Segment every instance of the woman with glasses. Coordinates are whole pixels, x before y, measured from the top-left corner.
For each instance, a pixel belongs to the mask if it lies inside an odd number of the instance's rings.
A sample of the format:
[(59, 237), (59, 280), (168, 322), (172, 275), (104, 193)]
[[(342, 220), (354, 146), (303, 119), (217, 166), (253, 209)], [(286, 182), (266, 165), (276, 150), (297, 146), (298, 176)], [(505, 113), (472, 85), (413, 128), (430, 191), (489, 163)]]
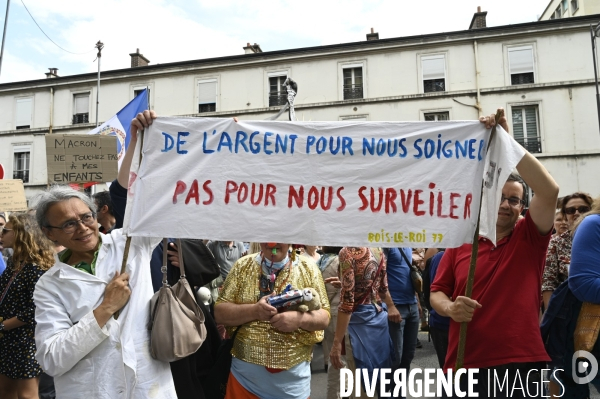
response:
[(562, 203), (561, 212), (568, 225), (568, 230), (552, 238), (548, 246), (546, 262), (542, 282), (542, 292), (544, 305), (544, 309), (547, 309), (550, 298), (554, 290), (563, 282), (567, 280), (571, 258), (572, 236), (571, 232), (578, 218), (584, 213), (588, 212), (591, 208), (593, 200), (587, 193), (576, 192), (564, 197)]
[(13, 248), (13, 254), (8, 260), (7, 270), (0, 277), (0, 399), (37, 398), (39, 378), (42, 370), (34, 357), (36, 349), (34, 337), (35, 322), (34, 318), (35, 306), (33, 300), (34, 287), (39, 278), (54, 264), (54, 252), (50, 241), (46, 239), (38, 228), (33, 218), (26, 214), (12, 214), (0, 232), (0, 243), (4, 248)]
[[(169, 363), (154, 360), (150, 354), (148, 323), (149, 319), (149, 302), (153, 295), (150, 267), (152, 249), (160, 242), (160, 238), (132, 237), (125, 272), (120, 274), (127, 239), (120, 228), (106, 235), (100, 233), (96, 215), (96, 206), (88, 196), (67, 186), (54, 186), (37, 197), (37, 222), (49, 239), (67, 248), (59, 256), (59, 260), (37, 283), (34, 294), (36, 309), (36, 358), (46, 373), (54, 377), (56, 396), (62, 399), (126, 398), (144, 399), (153, 397), (167, 399), (176, 398)], [(129, 171), (137, 139), (137, 131), (152, 122), (153, 115), (148, 110), (133, 120), (131, 126), (131, 140), (118, 175), (118, 183), (127, 188)]]

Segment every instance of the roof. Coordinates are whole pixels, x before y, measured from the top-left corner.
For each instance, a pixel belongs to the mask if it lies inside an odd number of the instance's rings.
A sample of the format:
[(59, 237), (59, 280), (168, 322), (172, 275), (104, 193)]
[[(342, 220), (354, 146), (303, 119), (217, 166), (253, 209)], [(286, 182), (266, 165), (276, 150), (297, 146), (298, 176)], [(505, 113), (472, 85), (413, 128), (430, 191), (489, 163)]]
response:
[[(173, 69), (184, 67), (198, 67), (230, 63), (254, 61), (262, 61), (267, 62), (272, 59), (287, 55), (294, 56), (294, 55), (328, 53), (350, 49), (359, 49), (370, 50), (395, 44), (399, 45), (412, 43), (425, 44), (439, 40), (472, 40), (476, 38), (494, 37), (504, 33), (513, 34), (530, 30), (536, 28), (547, 30), (554, 26), (559, 27), (568, 26), (579, 27), (585, 25), (589, 21), (597, 22), (600, 18), (600, 14), (585, 16), (532, 22), (475, 29), (400, 37), (318, 46), (227, 56), (174, 62), (136, 67), (102, 71), (101, 76), (105, 78), (129, 75), (133, 77), (150, 72)], [(61, 83), (76, 83), (80, 81), (92, 80), (97, 78), (97, 72), (63, 76), (51, 79), (44, 78), (36, 80), (23, 81), (0, 84), (0, 90), (20, 89), (35, 86), (54, 86)]]

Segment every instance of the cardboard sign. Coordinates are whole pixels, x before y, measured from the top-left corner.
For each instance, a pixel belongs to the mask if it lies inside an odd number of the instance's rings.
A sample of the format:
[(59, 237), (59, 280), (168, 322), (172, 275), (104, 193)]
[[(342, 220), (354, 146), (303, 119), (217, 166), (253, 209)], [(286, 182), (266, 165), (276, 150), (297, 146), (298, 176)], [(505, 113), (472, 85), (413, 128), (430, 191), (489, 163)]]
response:
[[(477, 221), (482, 180), (486, 178), (491, 191), (498, 187), (498, 171), (511, 171), (521, 156), (493, 160), (496, 167), (492, 172), (486, 152), (490, 131), (477, 121), (421, 122), (307, 122), (245, 121), (237, 123), (230, 119), (206, 118), (161, 118), (157, 118), (145, 134), (142, 164), (138, 167), (134, 158), (131, 172), (125, 230), (128, 235), (152, 237), (158, 233), (171, 237), (340, 246), (455, 247), (471, 241)], [(509, 143), (503, 154), (514, 154), (513, 144)]]
[(25, 211), (28, 209), (22, 180), (14, 180), (0, 180), (0, 211)]
[(53, 134), (46, 136), (46, 145), (48, 180), (50, 184), (57, 183), (109, 182), (117, 178), (118, 170), (117, 164), (118, 160), (116, 138), (110, 136), (88, 135)]

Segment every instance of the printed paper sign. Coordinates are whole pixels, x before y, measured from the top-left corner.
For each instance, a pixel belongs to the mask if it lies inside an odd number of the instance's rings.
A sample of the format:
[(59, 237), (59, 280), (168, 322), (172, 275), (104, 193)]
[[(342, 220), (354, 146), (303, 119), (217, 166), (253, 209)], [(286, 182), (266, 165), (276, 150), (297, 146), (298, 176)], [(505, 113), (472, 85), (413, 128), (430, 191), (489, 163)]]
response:
[(24, 191), (24, 188), (22, 180), (0, 180), (0, 211), (27, 211), (27, 203)]
[(246, 121), (237, 123), (230, 119), (206, 118), (158, 118), (144, 134), (143, 159), (139, 169), (132, 168), (125, 228), (128, 235), (292, 243), (340, 246), (455, 247), (472, 240), (476, 223), (490, 131), (477, 121), (415, 122), (310, 122)]
[(110, 136), (89, 135), (52, 134), (46, 136), (46, 146), (48, 179), (48, 183), (74, 183), (97, 182), (109, 182), (117, 178), (117, 165), (118, 157), (116, 139)]

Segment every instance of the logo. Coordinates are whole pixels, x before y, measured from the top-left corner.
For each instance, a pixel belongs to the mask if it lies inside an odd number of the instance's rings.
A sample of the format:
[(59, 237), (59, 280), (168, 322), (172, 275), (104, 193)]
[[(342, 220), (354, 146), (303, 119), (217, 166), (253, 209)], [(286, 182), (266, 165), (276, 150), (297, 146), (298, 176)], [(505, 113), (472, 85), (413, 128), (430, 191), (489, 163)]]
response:
[(579, 350), (574, 353), (572, 357), (572, 368), (573, 380), (578, 384), (586, 384), (591, 382), (596, 376), (598, 372), (598, 362), (594, 356), (589, 352), (583, 350)]

